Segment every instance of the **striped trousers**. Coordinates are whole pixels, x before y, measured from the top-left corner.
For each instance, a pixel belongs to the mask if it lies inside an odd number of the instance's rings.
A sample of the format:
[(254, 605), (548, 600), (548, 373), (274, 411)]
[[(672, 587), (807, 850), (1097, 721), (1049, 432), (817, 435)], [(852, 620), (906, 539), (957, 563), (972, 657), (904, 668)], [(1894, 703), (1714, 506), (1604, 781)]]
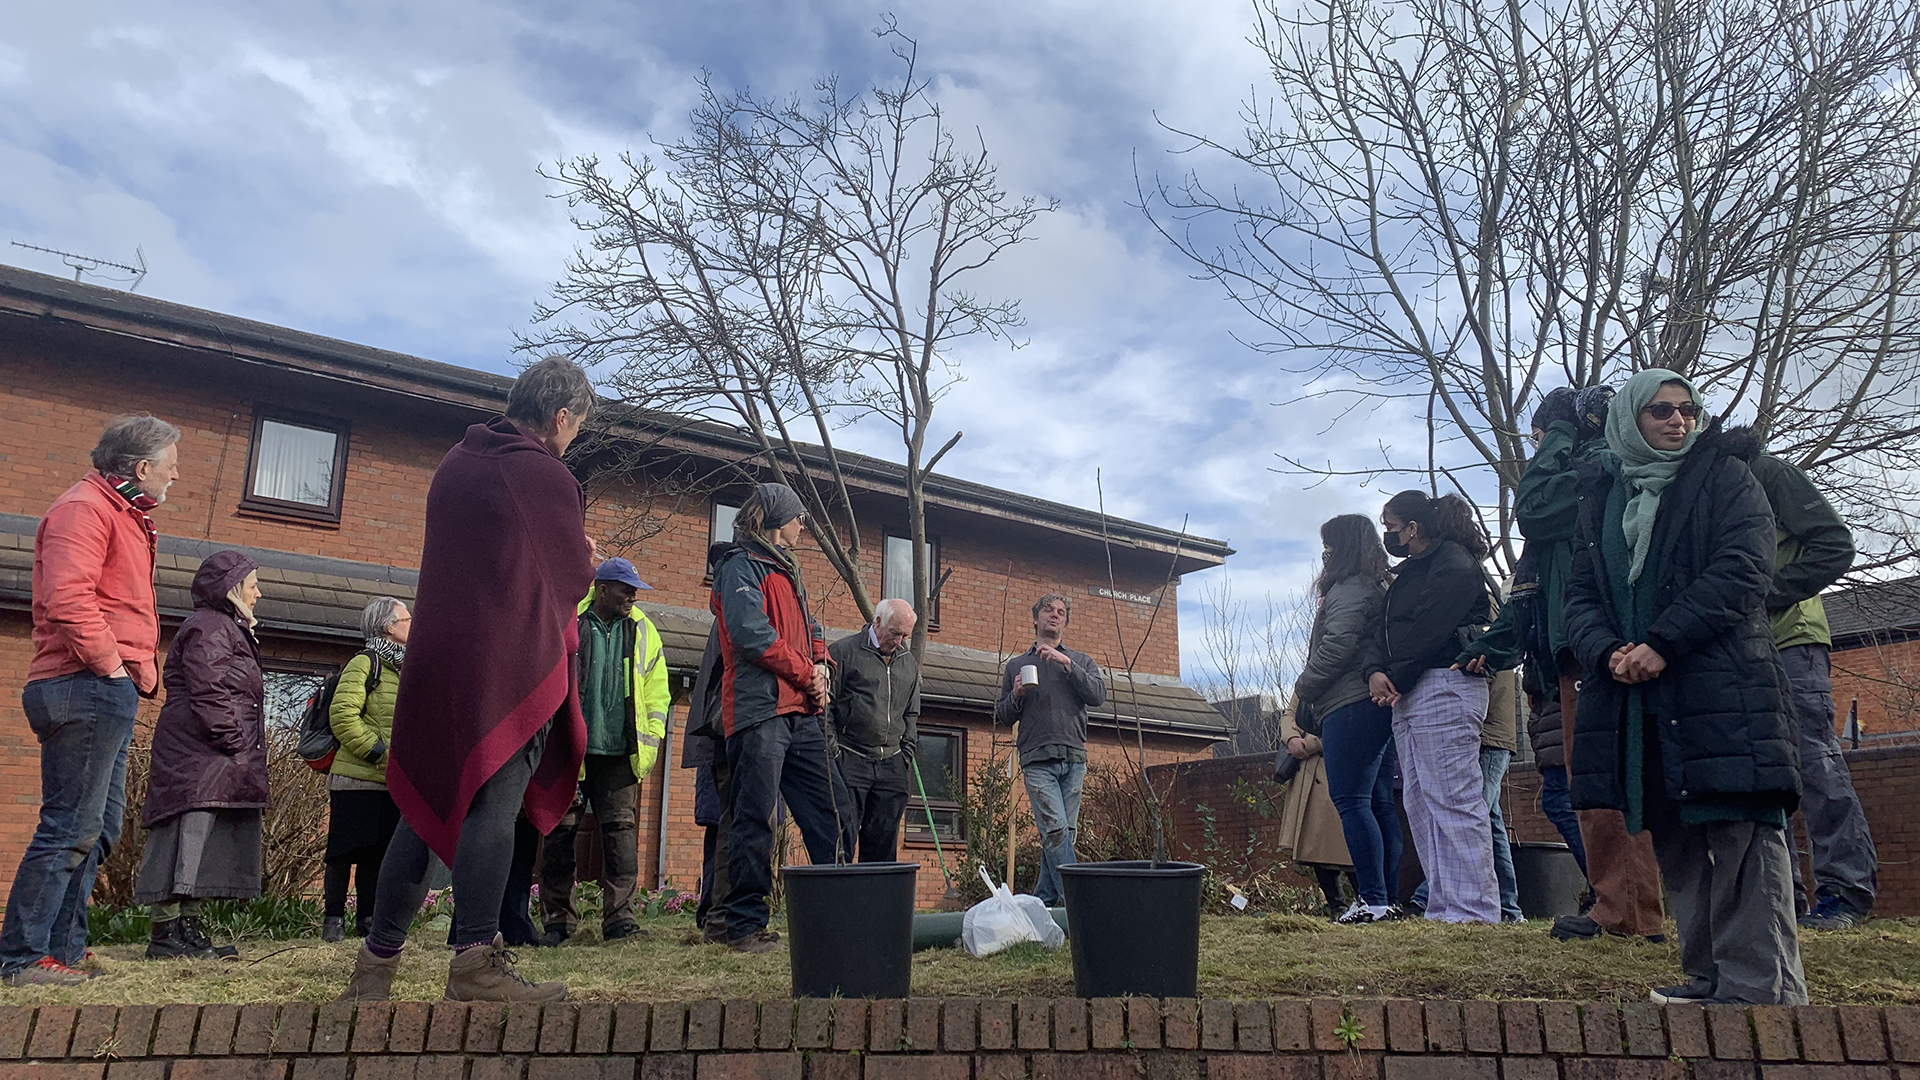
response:
[(1404, 689), (1393, 716), (1393, 729), (1402, 774), (1405, 803), (1412, 839), (1428, 881), (1427, 918), (1439, 921), (1500, 923), (1501, 910), (1494, 864), (1490, 813), (1484, 797), (1485, 775), (1480, 762), (1481, 737), (1489, 702), (1489, 685), (1485, 678), (1447, 669), (1429, 669), (1411, 689)]

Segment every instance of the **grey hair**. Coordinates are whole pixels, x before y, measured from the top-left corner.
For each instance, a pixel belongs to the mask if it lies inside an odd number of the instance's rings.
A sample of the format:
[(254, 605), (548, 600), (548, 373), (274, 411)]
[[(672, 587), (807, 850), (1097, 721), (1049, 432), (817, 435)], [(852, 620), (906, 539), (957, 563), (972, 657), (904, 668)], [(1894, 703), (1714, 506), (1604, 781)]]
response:
[(879, 601), (874, 607), (874, 623), (876, 627), (888, 626), (897, 616), (909, 619), (917, 619), (917, 614), (907, 600), (899, 598), (889, 598)]
[(363, 610), (361, 617), (361, 628), (364, 638), (370, 641), (382, 638), (386, 633), (399, 619), (398, 613), (403, 604), (402, 600), (389, 596), (379, 596), (370, 601)]
[(93, 467), (103, 473), (132, 478), (139, 462), (154, 460), (169, 446), (179, 442), (182, 433), (171, 424), (147, 414), (124, 414), (115, 417), (108, 422), (90, 456)]
[(1059, 601), (1066, 608), (1069, 623), (1071, 619), (1072, 601), (1067, 595), (1058, 593), (1049, 593), (1041, 596), (1034, 603), (1031, 610), (1033, 619), (1037, 620), (1040, 610), (1051, 601)]
[(549, 356), (527, 367), (516, 380), (509, 392), (505, 412), (508, 418), (535, 428), (543, 433), (551, 432), (559, 409), (566, 408), (575, 416), (585, 418), (595, 404), (596, 396), (586, 372), (571, 360), (562, 356)]

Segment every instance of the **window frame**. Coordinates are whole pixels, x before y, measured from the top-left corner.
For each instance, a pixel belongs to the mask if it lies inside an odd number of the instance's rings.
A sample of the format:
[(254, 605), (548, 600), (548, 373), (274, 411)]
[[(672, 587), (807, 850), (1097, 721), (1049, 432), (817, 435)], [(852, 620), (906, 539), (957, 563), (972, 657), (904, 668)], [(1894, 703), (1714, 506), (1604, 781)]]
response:
[[(271, 406), (255, 406), (239, 507), (242, 512), (337, 527), (342, 522), (345, 481), (351, 425), (347, 420)], [(269, 421), (314, 430), (331, 432), (336, 438), (328, 506), (322, 506), (260, 496), (254, 493), (265, 423)]]
[[(938, 835), (940, 845), (965, 844), (967, 831), (964, 815), (958, 800), (923, 800), (917, 783), (910, 792), (901, 830), (901, 842), (904, 846), (930, 849), (935, 847), (934, 834), (928, 829), (927, 810), (929, 806), (935, 813), (950, 812), (955, 814), (956, 826), (952, 832)], [(967, 727), (942, 723), (920, 723), (916, 733), (922, 738), (933, 735), (952, 738), (954, 746), (953, 761), (956, 772), (954, 783), (959, 790), (965, 790), (968, 772), (967, 749)]]
[[(343, 665), (319, 663), (263, 657), (261, 663), (263, 682), (269, 682), (273, 675), (319, 680), (315, 687), (316, 694), (324, 680), (340, 672)], [(296, 731), (309, 698), (301, 701), (301, 711), (291, 716), (290, 723), (283, 725), (274, 724), (271, 717), (264, 715), (264, 702), (262, 719), (269, 734), (278, 731)], [(269, 684), (265, 688), (268, 695), (272, 692)]]
[[(940, 594), (942, 559), (942, 546), (938, 534), (928, 533), (926, 540), (930, 555), (928, 569), (930, 590), (928, 599), (930, 611), (926, 615), (927, 632), (938, 632), (941, 626), (940, 613)], [(886, 586), (887, 548), (889, 542), (896, 539), (905, 542), (911, 551), (912, 537), (907, 534), (883, 530), (881, 552), (881, 592), (884, 597), (889, 591)], [(912, 604), (912, 596), (902, 597)]]

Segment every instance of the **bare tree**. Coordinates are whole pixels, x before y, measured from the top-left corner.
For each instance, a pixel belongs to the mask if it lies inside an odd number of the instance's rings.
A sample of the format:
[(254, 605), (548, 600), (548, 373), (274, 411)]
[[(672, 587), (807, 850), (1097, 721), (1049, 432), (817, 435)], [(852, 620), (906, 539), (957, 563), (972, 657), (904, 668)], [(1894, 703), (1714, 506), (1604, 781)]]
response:
[(1230, 578), (1222, 578), (1201, 588), (1202, 610), (1199, 687), (1208, 700), (1217, 704), (1252, 700), (1258, 703), (1250, 709), (1236, 704), (1235, 718), (1247, 737), (1235, 739), (1235, 752), (1268, 752), (1280, 748), (1278, 716), (1302, 670), (1315, 609), (1308, 591), (1293, 591), (1277, 599), (1268, 593), (1259, 613), (1234, 595)]
[[(1511, 492), (1524, 465), (1523, 412), (1551, 385), (1587, 386), (1654, 365), (1696, 376), (1728, 414), (1752, 418), (1776, 451), (1817, 473), (1883, 562), (1916, 553), (1900, 504), (1901, 476), (1920, 466), (1920, 110), (1910, 84), (1920, 65), (1920, 12), (1891, 0), (1390, 0), (1260, 0), (1252, 42), (1267, 58), (1274, 95), (1247, 104), (1240, 141), (1190, 134), (1191, 148), (1240, 171), (1231, 186), (1193, 171), (1175, 181), (1142, 182), (1142, 204), (1159, 229), (1271, 334), (1254, 345), (1309, 382), (1295, 403), (1324, 412), (1330, 426), (1383, 409), (1425, 411), (1425, 454), (1383, 444), (1379, 463), (1284, 461), (1287, 471), (1374, 477), (1404, 472), (1480, 494), (1500, 549), (1511, 559)], [(1239, 187), (1240, 177), (1259, 180), (1259, 196)]]
[[(963, 150), (917, 69), (917, 46), (890, 22), (878, 31), (900, 65), (899, 81), (848, 95), (832, 77), (817, 82), (813, 100), (763, 98), (747, 91), (723, 94), (704, 78), (690, 136), (660, 147), (661, 164), (624, 154), (613, 178), (591, 156), (561, 163), (554, 174), (589, 241), (537, 318), (549, 328), (525, 348), (561, 347), (586, 362), (611, 366), (608, 382), (630, 403), (675, 416), (720, 420), (746, 431), (759, 449), (749, 462), (797, 488), (809, 507), (812, 534), (868, 619), (876, 600), (862, 573), (858, 524), (833, 430), (874, 417), (899, 430), (913, 558), (913, 603), (924, 613), (935, 589), (926, 560), (924, 480), (960, 434), (928, 453), (936, 403), (954, 379), (952, 348), (974, 335), (1003, 338), (1021, 323), (1016, 301), (982, 299), (965, 286), (971, 275), (1023, 238), (1047, 204), (1008, 196), (983, 146)], [(925, 618), (915, 631), (915, 654), (925, 647)]]

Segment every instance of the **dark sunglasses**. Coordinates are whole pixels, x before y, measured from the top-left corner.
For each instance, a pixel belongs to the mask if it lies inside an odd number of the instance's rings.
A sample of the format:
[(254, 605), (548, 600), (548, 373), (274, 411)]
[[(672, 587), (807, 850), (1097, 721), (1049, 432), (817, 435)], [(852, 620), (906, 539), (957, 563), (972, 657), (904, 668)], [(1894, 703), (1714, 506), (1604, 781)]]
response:
[(1704, 410), (1699, 405), (1691, 403), (1675, 404), (1667, 402), (1657, 402), (1646, 406), (1642, 410), (1658, 421), (1664, 421), (1670, 419), (1676, 411), (1689, 420), (1697, 420)]

